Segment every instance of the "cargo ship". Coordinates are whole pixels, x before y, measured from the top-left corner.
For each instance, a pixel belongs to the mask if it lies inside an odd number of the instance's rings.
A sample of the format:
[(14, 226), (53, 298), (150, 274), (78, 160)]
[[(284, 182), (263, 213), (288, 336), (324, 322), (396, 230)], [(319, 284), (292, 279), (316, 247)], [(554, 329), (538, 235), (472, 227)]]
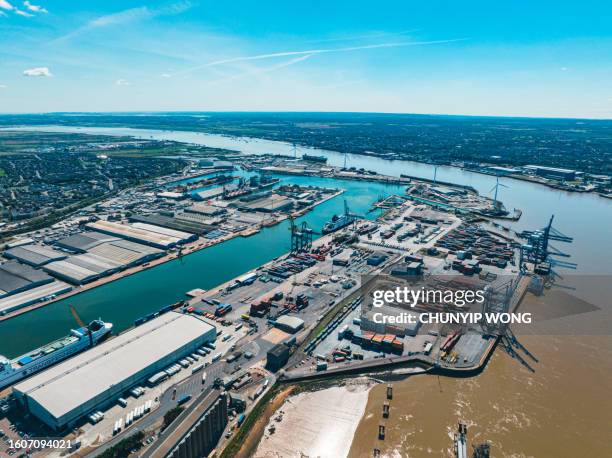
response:
[(111, 333), (112, 325), (101, 320), (94, 320), (86, 327), (71, 330), (69, 335), (27, 353), (15, 359), (11, 360), (0, 355), (0, 389), (13, 384), (35, 373), (43, 370), (77, 353), (87, 349), (95, 345)]
[(305, 154), (302, 156), (302, 160), (306, 161), (322, 163), (327, 163), (327, 157), (325, 156), (318, 156)]
[(324, 235), (332, 233), (344, 228), (356, 221), (357, 217), (356, 215), (352, 215), (349, 211), (346, 201), (344, 203), (344, 214), (340, 215), (334, 215), (330, 221), (329, 221), (323, 226), (322, 233)]

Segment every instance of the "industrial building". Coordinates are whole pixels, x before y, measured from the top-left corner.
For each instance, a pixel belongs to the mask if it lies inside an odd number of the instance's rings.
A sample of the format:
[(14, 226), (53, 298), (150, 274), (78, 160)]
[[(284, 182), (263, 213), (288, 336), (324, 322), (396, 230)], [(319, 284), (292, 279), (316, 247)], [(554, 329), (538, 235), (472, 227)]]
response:
[(215, 341), (216, 328), (195, 315), (168, 312), (59, 364), (16, 385), (13, 391), (16, 397), (32, 415), (56, 431), (73, 426), (92, 411), (106, 408), (112, 404), (128, 390), (178, 360), (190, 354), (207, 342)]
[(59, 281), (53, 281), (37, 287), (8, 296), (4, 297), (0, 299), (0, 316), (1, 316), (14, 311), (41, 301), (51, 299), (59, 295), (70, 291), (73, 287), (66, 283)]
[(42, 267), (45, 271), (56, 277), (74, 284), (84, 284), (119, 271), (123, 268), (120, 263), (88, 253), (68, 257), (70, 258), (63, 260), (50, 263)]
[(214, 162), (213, 167), (216, 169), (233, 170), (234, 166), (232, 162), (219, 160)]
[(192, 196), (195, 200), (204, 201), (222, 196), (225, 192), (224, 187), (217, 187), (210, 189), (206, 190), (192, 194)]
[(164, 251), (153, 247), (121, 239), (116, 241), (102, 243), (90, 249), (88, 253), (103, 258), (111, 260), (118, 263), (125, 268), (134, 266), (160, 257), (164, 255)]
[(197, 458), (209, 456), (211, 452), (216, 446), (228, 422), (228, 397), (227, 393), (215, 390), (210, 393), (203, 395), (196, 401), (193, 409), (183, 413), (172, 425), (143, 455), (144, 458)]
[(73, 251), (81, 252), (84, 247), (88, 248), (86, 252), (68, 257), (61, 260), (49, 263), (43, 266), (43, 270), (56, 277), (74, 284), (84, 284), (125, 269), (159, 257), (164, 255), (164, 251), (145, 245), (113, 237), (110, 241), (91, 239), (89, 235), (95, 233), (86, 233), (90, 234), (81, 238), (63, 242), (62, 246), (70, 246)]
[[(371, 308), (373, 309), (363, 312), (360, 318), (360, 327), (362, 331), (370, 331), (379, 334), (390, 334), (398, 336), (416, 336), (421, 325), (419, 321), (419, 314), (413, 311), (387, 306)], [(409, 314), (413, 319), (404, 319), (405, 323), (398, 323), (399, 320), (408, 316)], [(381, 322), (386, 320), (388, 322)]]
[(45, 284), (53, 282), (53, 278), (43, 272), (25, 264), (22, 264), (15, 260), (11, 260), (0, 265), (0, 298), (15, 294), (32, 289)]
[(193, 213), (200, 214), (207, 216), (218, 216), (228, 211), (226, 209), (211, 205), (206, 204), (202, 202), (203, 203), (197, 203), (185, 209), (185, 212), (189, 213)]
[(179, 240), (179, 243), (186, 243), (192, 241), (197, 240), (197, 236), (191, 233), (179, 230), (172, 229), (168, 227), (164, 227), (148, 223), (140, 222), (134, 222), (131, 226), (136, 229), (144, 230), (156, 234), (163, 236), (173, 237)]
[(213, 227), (207, 224), (202, 223), (196, 220), (184, 219), (179, 215), (172, 216), (158, 215), (135, 215), (130, 217), (131, 222), (148, 224), (188, 233), (201, 235), (211, 231)]
[(421, 276), (423, 272), (424, 263), (414, 261), (410, 262), (397, 263), (393, 266), (390, 271), (391, 275), (398, 277), (414, 277)]
[(162, 228), (155, 226), (155, 231), (149, 230), (150, 225), (145, 225), (145, 227), (136, 227), (131, 225), (101, 220), (95, 222), (87, 223), (88, 229), (123, 238), (124, 239), (144, 244), (163, 249), (168, 249), (197, 237), (192, 234), (176, 231), (172, 233), (168, 233), (169, 230), (161, 231)]
[(90, 231), (78, 234), (65, 238), (56, 242), (56, 245), (64, 249), (77, 253), (89, 253), (105, 259), (113, 261), (124, 267), (131, 267), (164, 255), (164, 251), (153, 247), (97, 232)]
[(524, 167), (524, 169), (532, 172), (539, 176), (546, 178), (558, 180), (564, 180), (571, 181), (575, 179), (577, 172), (574, 170), (560, 168), (548, 167), (536, 165), (528, 165)]
[(179, 200), (185, 199), (187, 196), (183, 193), (167, 191), (163, 191), (156, 194), (157, 197), (166, 199)]
[(520, 174), (521, 170), (519, 169), (506, 167), (496, 166), (490, 166), (485, 168), (486, 171), (500, 176), (505, 176), (513, 174)]
[(65, 254), (47, 247), (39, 245), (30, 244), (8, 249), (4, 252), (3, 256), (9, 259), (14, 259), (34, 267), (39, 267), (51, 262), (67, 258)]
[(274, 346), (267, 352), (266, 369), (275, 372), (282, 368), (288, 361), (290, 354), (289, 347), (281, 343)]
[(275, 194), (270, 195), (262, 198), (239, 204), (240, 209), (243, 209), (249, 211), (258, 211), (271, 213), (272, 212), (278, 212), (291, 210), (294, 206), (294, 201), (288, 197)]
[(275, 325), (278, 328), (282, 330), (293, 334), (301, 330), (304, 326), (304, 320), (301, 319), (295, 316), (283, 315), (276, 320)]
[(88, 232), (79, 233), (59, 240), (55, 242), (55, 245), (63, 249), (79, 253), (84, 253), (94, 247), (106, 242), (109, 242), (121, 240), (120, 238), (99, 232), (87, 231)]

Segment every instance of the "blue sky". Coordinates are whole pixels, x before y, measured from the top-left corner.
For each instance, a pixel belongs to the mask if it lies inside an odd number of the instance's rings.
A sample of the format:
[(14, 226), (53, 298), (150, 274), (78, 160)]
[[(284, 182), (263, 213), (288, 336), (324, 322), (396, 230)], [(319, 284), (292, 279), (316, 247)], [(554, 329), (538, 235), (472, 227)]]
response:
[(347, 111), (612, 118), (612, 3), (601, 1), (433, 1), (327, 1), (323, 2), (170, 0), (166, 2), (112, 1), (0, 0), (0, 112), (193, 110), (198, 111)]

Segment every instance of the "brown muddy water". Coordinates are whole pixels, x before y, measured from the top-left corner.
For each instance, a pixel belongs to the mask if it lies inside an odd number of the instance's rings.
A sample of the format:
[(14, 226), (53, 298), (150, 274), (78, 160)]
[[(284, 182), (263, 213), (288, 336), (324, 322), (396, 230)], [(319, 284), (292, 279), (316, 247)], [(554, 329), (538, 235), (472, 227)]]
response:
[[(529, 362), (536, 372), (530, 371), (498, 347), (484, 371), (476, 377), (454, 378), (420, 375), (395, 383), (389, 419), (382, 419), (382, 406), (386, 398), (386, 385), (378, 385), (370, 391), (366, 412), (358, 427), (349, 453), (349, 457), (371, 457), (375, 448), (379, 448), (383, 457), (453, 457), (452, 437), (460, 420), (468, 424), (468, 445), (490, 441), (492, 457), (535, 457), (539, 458), (612, 457), (612, 338), (609, 333), (597, 335), (574, 335), (573, 330), (585, 331), (598, 315), (602, 318), (598, 321), (609, 325), (609, 313), (600, 311), (548, 321), (560, 335), (517, 335), (518, 339), (540, 362)], [(527, 296), (522, 309), (546, 316), (550, 311), (571, 310), (576, 304), (564, 292), (554, 291), (547, 294), (546, 298)], [(378, 426), (382, 422), (387, 428), (386, 440), (377, 440)], [(601, 297), (608, 302), (610, 296), (606, 293)]]

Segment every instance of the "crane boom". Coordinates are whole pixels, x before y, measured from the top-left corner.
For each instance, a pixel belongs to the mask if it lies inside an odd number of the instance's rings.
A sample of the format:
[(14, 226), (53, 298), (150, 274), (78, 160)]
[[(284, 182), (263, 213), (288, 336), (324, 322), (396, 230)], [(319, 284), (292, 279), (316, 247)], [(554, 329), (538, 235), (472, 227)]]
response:
[(72, 315), (75, 319), (75, 320), (79, 325), (81, 327), (87, 327), (81, 319), (76, 310), (74, 307), (75, 306), (70, 305), (69, 307)]

